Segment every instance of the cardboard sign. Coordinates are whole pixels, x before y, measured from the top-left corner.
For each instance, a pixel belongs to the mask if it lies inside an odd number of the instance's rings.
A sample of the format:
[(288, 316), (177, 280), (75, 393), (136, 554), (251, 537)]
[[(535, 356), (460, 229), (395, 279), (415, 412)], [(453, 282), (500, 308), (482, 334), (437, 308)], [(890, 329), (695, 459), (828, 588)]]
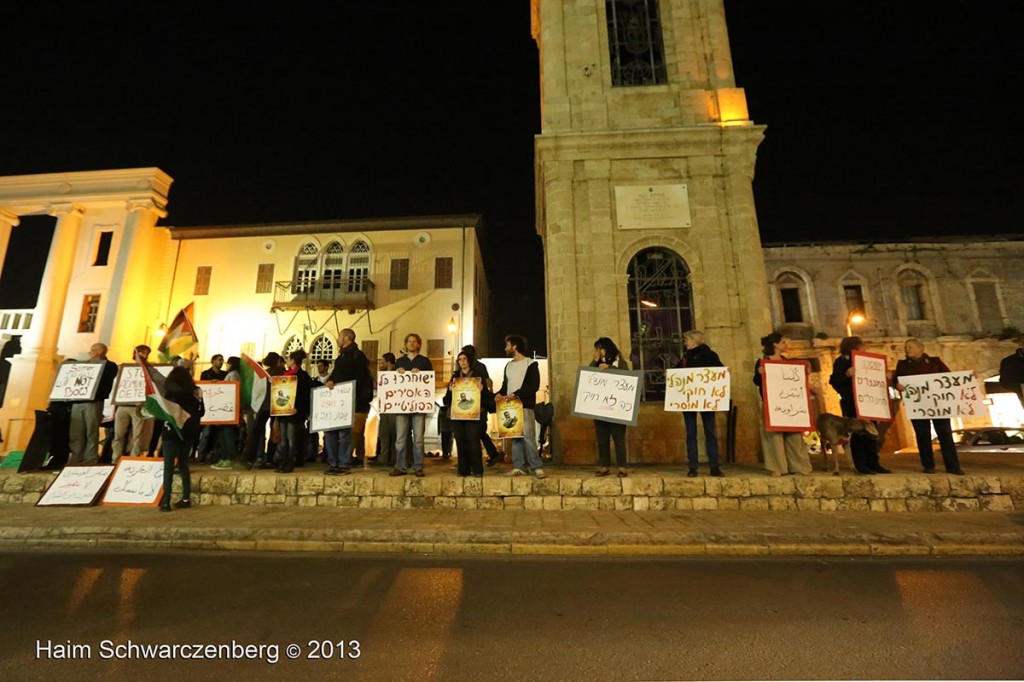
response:
[(72, 465), (64, 467), (37, 502), (36, 506), (92, 506), (101, 493), (115, 467), (111, 465), (91, 465), (83, 466)]
[[(114, 405), (132, 405), (145, 404), (145, 381), (143, 368), (137, 364), (121, 364), (119, 370), (112, 395), (112, 401)], [(167, 377), (174, 365), (152, 365), (162, 376)]]
[(381, 414), (404, 414), (433, 413), (435, 406), (435, 372), (431, 371), (410, 372), (384, 371), (377, 374), (378, 397)]
[(614, 369), (610, 368), (603, 370), (597, 368), (580, 366), (577, 371), (573, 414), (577, 416), (630, 425), (636, 425), (642, 387), (642, 372)]
[(270, 415), (274, 417), (295, 415), (296, 411), (295, 405), (298, 389), (298, 377), (294, 375), (288, 376), (271, 376), (271, 394)]
[(310, 433), (351, 428), (354, 422), (354, 409), (356, 381), (352, 380), (335, 384), (333, 389), (329, 389), (325, 386), (315, 387), (311, 392), (311, 405), (309, 419), (309, 429)]
[(887, 359), (885, 355), (864, 352), (855, 350), (852, 354), (853, 376), (853, 393), (857, 418), (879, 421), (893, 421), (888, 388), (887, 369)]
[(101, 501), (102, 506), (143, 506), (154, 507), (158, 505), (163, 493), (163, 471), (164, 463), (162, 458), (136, 457), (127, 457), (123, 456), (118, 459), (116, 467)]
[(85, 362), (64, 362), (58, 367), (56, 377), (50, 393), (49, 400), (53, 402), (60, 401), (94, 401), (106, 361), (87, 361)]
[(197, 381), (196, 383), (202, 390), (205, 413), (199, 422), (203, 425), (234, 425), (239, 423), (240, 393), (240, 383), (233, 381)]
[(906, 407), (908, 419), (933, 419), (974, 417), (987, 415), (987, 408), (983, 402), (985, 395), (972, 371), (960, 372), (939, 373), (897, 377), (897, 382), (903, 385), (903, 403)]
[(731, 390), (731, 377), (727, 367), (710, 367), (708, 368), (686, 368), (670, 369), (666, 371), (666, 390), (664, 411), (683, 412), (729, 411), (731, 406), (730, 394)]
[(524, 415), (522, 403), (518, 397), (512, 396), (497, 396), (496, 401), (497, 410), (496, 415), (498, 438), (524, 438)]
[(761, 365), (764, 369), (762, 377), (762, 393), (766, 431), (797, 432), (814, 430), (810, 393), (808, 383), (808, 367), (806, 362), (793, 360), (762, 360)]
[(454, 380), (451, 387), (452, 399), (450, 414), (451, 420), (479, 420), (481, 415), (481, 405), (482, 379), (478, 377), (462, 377)]

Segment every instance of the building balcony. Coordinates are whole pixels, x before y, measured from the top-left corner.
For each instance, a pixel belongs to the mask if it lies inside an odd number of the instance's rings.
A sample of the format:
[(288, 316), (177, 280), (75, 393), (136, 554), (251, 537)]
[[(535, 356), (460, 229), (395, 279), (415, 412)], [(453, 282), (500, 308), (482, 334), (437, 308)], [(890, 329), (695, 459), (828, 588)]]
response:
[(275, 281), (272, 310), (332, 309), (337, 310), (365, 310), (374, 308), (375, 284), (367, 278), (342, 279), (338, 278), (324, 279), (304, 279), (293, 281)]

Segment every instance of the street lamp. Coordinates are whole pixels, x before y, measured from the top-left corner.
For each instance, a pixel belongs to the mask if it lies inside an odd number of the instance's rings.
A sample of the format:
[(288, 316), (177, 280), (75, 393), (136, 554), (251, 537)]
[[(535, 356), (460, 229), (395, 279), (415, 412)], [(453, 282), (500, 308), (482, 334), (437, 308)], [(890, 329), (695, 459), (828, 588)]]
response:
[(447, 326), (447, 328), (451, 336), (451, 341), (452, 373), (454, 374), (457, 365), (456, 360), (457, 355), (455, 346), (456, 344), (455, 337), (457, 329), (457, 324), (454, 316), (452, 316)]
[(852, 336), (852, 324), (862, 324), (866, 319), (862, 313), (856, 311), (849, 314), (846, 321), (846, 336), (848, 337)]

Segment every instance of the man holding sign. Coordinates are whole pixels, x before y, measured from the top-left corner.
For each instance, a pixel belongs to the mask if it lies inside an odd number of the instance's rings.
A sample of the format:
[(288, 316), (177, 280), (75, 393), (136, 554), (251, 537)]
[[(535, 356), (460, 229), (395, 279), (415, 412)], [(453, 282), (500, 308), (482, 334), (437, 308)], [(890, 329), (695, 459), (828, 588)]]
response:
[[(708, 386), (711, 393), (710, 398), (693, 390), (695, 402), (700, 402), (701, 409), (684, 409), (683, 413), (686, 436), (686, 447), (688, 463), (687, 477), (696, 477), (698, 473), (697, 415), (700, 414), (705, 438), (705, 448), (710, 469), (710, 475), (716, 477), (725, 476), (720, 468), (719, 450), (716, 429), (716, 413), (724, 407), (728, 411), (731, 402), (728, 398), (729, 375), (717, 353), (705, 343), (702, 331), (692, 330), (684, 333), (685, 350), (676, 369), (715, 368), (722, 368), (719, 372), (711, 373), (707, 376), (695, 375), (694, 383), (702, 379), (706, 385), (716, 379), (724, 380), (724, 387)], [(670, 396), (667, 390), (666, 402)]]
[[(398, 413), (396, 420), (396, 462), (390, 476), (405, 476), (410, 444), (412, 449), (413, 472), (416, 477), (424, 477), (424, 442), (426, 414), (418, 411), (418, 413)], [(396, 360), (396, 369), (399, 374), (409, 373), (433, 372), (433, 366), (428, 358), (419, 354), (422, 343), (421, 337), (415, 333), (410, 333), (404, 338), (406, 354)]]
[(99, 384), (92, 400), (72, 402), (69, 442), (71, 453), (69, 463), (78, 463), (95, 464), (98, 459), (99, 431), (104, 402), (110, 395), (118, 370), (118, 366), (106, 359), (107, 347), (104, 343), (95, 343), (90, 347), (89, 361), (96, 362), (101, 361), (105, 363), (99, 380)]
[(512, 457), (513, 469), (510, 476), (525, 476), (527, 465), (537, 478), (545, 478), (542, 461), (538, 453), (534, 409), (536, 405), (536, 394), (540, 386), (540, 375), (537, 363), (525, 355), (528, 350), (527, 340), (521, 335), (510, 335), (505, 338), (505, 354), (512, 358), (505, 366), (502, 386), (498, 392), (498, 396), (516, 396), (523, 406), (523, 438), (512, 438)]

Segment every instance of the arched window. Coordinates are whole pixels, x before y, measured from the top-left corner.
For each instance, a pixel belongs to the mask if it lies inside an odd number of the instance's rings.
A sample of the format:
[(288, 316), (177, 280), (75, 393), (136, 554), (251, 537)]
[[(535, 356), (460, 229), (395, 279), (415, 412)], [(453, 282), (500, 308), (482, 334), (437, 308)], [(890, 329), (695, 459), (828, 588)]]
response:
[(321, 267), (321, 280), (323, 289), (337, 289), (341, 288), (344, 277), (344, 250), (342, 244), (336, 241), (333, 241), (324, 248)]
[(333, 341), (326, 335), (321, 335), (312, 342), (310, 354), (310, 361), (313, 363), (323, 360), (329, 362), (333, 361), (335, 357), (335, 349)]
[(806, 282), (800, 275), (794, 272), (784, 272), (779, 274), (775, 281), (776, 288), (779, 296), (779, 320), (781, 324), (810, 323), (807, 295)]
[(903, 269), (898, 275), (897, 280), (906, 321), (923, 321), (933, 319), (928, 298), (928, 281), (926, 276), (921, 272), (912, 268)]
[(295, 261), (295, 272), (293, 280), (293, 293), (299, 294), (310, 293), (315, 289), (318, 271), (319, 249), (315, 242), (305, 242), (301, 247)]
[(631, 339), (630, 362), (632, 369), (644, 372), (644, 400), (651, 401), (663, 400), (665, 393), (665, 370), (675, 366), (681, 354), (683, 333), (693, 328), (692, 297), (688, 266), (678, 254), (666, 248), (648, 248), (635, 255), (628, 266), (628, 294)]
[(367, 290), (372, 260), (372, 253), (369, 245), (362, 239), (353, 244), (351, 251), (348, 257), (348, 272), (347, 291), (351, 293), (358, 292), (363, 292)]
[(303, 348), (302, 340), (298, 335), (294, 335), (288, 339), (288, 340), (284, 346), (282, 354), (287, 365), (288, 356), (295, 351)]

